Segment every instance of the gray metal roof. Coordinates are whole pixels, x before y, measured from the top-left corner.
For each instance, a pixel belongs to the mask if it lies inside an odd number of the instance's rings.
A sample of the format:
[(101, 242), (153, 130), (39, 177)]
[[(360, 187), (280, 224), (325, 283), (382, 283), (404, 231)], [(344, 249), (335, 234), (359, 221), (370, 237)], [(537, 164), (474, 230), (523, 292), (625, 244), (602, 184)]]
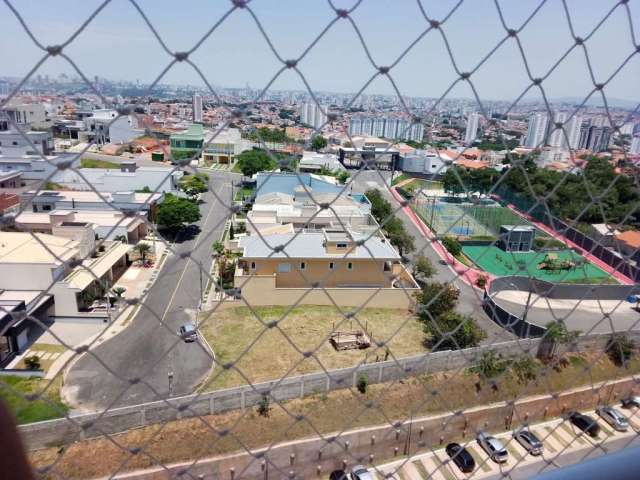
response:
[[(258, 235), (243, 237), (240, 241), (240, 247), (244, 248), (244, 258), (288, 258), (338, 258), (345, 257), (345, 253), (327, 254), (324, 245), (324, 234), (320, 232), (303, 232), (296, 234), (274, 234), (263, 236), (265, 241)], [(364, 245), (353, 248), (346, 257), (353, 258), (400, 259), (399, 253), (389, 244), (376, 237), (366, 240)], [(273, 252), (273, 249), (280, 245), (286, 245), (283, 252)], [(352, 234), (353, 238), (357, 240), (367, 238), (361, 235)]]

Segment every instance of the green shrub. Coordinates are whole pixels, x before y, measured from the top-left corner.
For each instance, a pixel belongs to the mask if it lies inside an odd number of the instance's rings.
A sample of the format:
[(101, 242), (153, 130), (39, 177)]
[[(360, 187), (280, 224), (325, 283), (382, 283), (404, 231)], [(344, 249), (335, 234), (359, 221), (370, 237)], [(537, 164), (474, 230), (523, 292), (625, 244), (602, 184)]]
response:
[(519, 382), (524, 383), (534, 380), (537, 377), (538, 365), (535, 360), (528, 355), (523, 355), (512, 363), (511, 367)]
[(606, 352), (612, 362), (619, 366), (626, 366), (629, 361), (633, 358), (635, 351), (635, 344), (624, 332), (619, 334), (613, 334), (606, 347)]
[(462, 246), (458, 240), (451, 236), (447, 236), (442, 239), (442, 244), (446, 249), (450, 253), (455, 257), (462, 253)]
[(473, 372), (476, 373), (484, 380), (494, 379), (506, 371), (508, 367), (508, 361), (503, 359), (493, 351), (489, 349), (489, 351), (484, 352), (477, 365), (469, 369)]
[(41, 367), (41, 363), (40, 358), (36, 355), (32, 355), (27, 357), (24, 359), (25, 366), (26, 364), (27, 369), (32, 370), (39, 370)]
[(477, 279), (476, 280), (476, 285), (480, 288), (484, 288), (486, 285), (487, 281), (487, 277), (483, 275), (479, 275)]
[(263, 395), (260, 400), (257, 406), (257, 412), (260, 416), (264, 417), (268, 417), (270, 413), (271, 408), (270, 405), (270, 400), (268, 395)]
[(356, 387), (358, 391), (362, 394), (366, 393), (368, 386), (369, 381), (368, 380), (368, 376), (365, 374), (360, 374), (358, 378), (356, 383)]

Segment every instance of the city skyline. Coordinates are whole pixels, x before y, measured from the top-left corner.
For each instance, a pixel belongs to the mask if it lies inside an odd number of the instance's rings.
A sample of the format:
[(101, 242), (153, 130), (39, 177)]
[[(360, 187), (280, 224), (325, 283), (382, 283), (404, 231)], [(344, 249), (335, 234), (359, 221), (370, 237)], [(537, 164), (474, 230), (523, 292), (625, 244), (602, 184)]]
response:
[[(88, 77), (119, 78), (146, 83), (153, 81), (170, 60), (131, 4), (115, 0), (106, 6), (65, 51)], [(270, 50), (252, 18), (243, 11), (234, 11), (191, 57), (212, 85), (263, 88), (282, 65)], [(356, 92), (375, 73), (352, 27), (338, 21), (318, 42), (298, 66), (313, 91)], [(416, 4), (408, 3), (390, 9), (379, 2), (364, 2), (351, 15), (377, 65), (389, 65), (428, 27)], [(492, 2), (465, 2), (456, 10), (442, 27), (459, 70), (470, 71), (506, 36)], [(419, 41), (390, 72), (401, 94), (416, 97), (440, 97), (457, 77), (441, 36), (432, 31)], [(327, 5), (320, 3), (302, 6), (287, 1), (287, 8), (269, 9), (271, 2), (253, 2), (251, 5), (278, 53), (285, 59), (297, 57), (335, 16)], [(143, 2), (139, 5), (172, 51), (185, 51), (196, 43), (229, 6), (226, 2), (214, 5), (199, 4), (187, 12), (163, 3), (161, 10)], [(572, 43), (566, 20), (557, 14), (558, 8), (543, 6), (519, 35), (532, 75), (543, 76)], [(521, 94), (530, 83), (515, 43), (507, 41), (496, 52), (471, 78), (480, 99), (512, 100)], [(71, 0), (67, 9), (24, 3), (15, 6), (42, 45), (62, 43), (96, 7)], [(588, 42), (587, 47), (596, 81), (605, 81), (634, 49), (627, 30), (616, 28), (613, 21), (604, 23)], [(546, 95), (552, 98), (575, 97), (577, 92), (585, 94), (593, 89), (583, 52), (575, 48), (543, 83)], [(15, 70), (5, 73), (18, 76), (26, 74), (42, 55), (29, 39), (15, 17), (6, 6), (0, 24), (7, 34), (23, 41), (0, 53), (3, 63), (13, 65)], [(568, 5), (575, 31), (586, 36), (609, 6), (599, 2), (581, 2)], [(604, 91), (609, 97), (631, 101), (636, 97), (633, 79), (640, 77), (640, 63), (634, 57)], [(516, 5), (500, 5), (507, 26), (519, 26), (534, 10), (538, 2), (520, 2)], [(205, 86), (189, 65), (174, 65), (161, 82)], [(269, 89), (274, 90), (305, 90), (304, 84), (293, 71), (284, 71)], [(76, 74), (64, 60), (55, 58), (46, 61), (35, 74)], [(387, 95), (396, 93), (388, 79), (377, 77), (363, 93)], [(452, 7), (452, 1), (427, 8), (430, 18), (443, 18)], [(447, 97), (474, 98), (469, 86), (461, 82), (448, 93)], [(529, 99), (541, 98), (538, 92), (529, 91), (525, 97)], [(619, 22), (623, 13), (619, 8), (611, 17)], [(629, 5), (632, 16), (638, 7)], [(336, 8), (349, 6), (338, 1)], [(494, 74), (501, 71), (509, 71), (505, 76)], [(247, 32), (240, 39), (237, 31)], [(612, 51), (611, 44), (621, 46)]]

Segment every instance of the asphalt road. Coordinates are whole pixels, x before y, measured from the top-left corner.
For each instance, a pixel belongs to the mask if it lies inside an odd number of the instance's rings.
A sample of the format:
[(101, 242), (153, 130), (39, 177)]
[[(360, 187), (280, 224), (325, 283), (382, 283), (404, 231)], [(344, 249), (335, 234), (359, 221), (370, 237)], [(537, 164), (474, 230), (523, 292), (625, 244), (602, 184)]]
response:
[[(456, 310), (461, 313), (473, 317), (481, 328), (487, 333), (487, 338), (481, 343), (486, 344), (515, 339), (514, 335), (506, 331), (486, 316), (482, 308), (482, 294), (458, 278), (457, 274), (447, 265), (439, 264), (440, 257), (421, 232), (403, 210), (398, 210), (396, 215), (403, 223), (406, 229), (414, 238), (416, 250), (409, 256), (412, 260), (416, 256), (421, 254), (428, 258), (436, 268), (436, 273), (432, 279), (439, 282), (450, 282), (460, 290), (459, 302)], [(363, 191), (371, 187), (373, 181), (377, 184), (394, 209), (399, 208), (400, 204), (383, 185), (382, 180), (376, 171), (362, 171), (356, 178), (356, 191)], [(387, 182), (391, 172), (380, 172)]]
[[(223, 171), (210, 174), (210, 192), (204, 194), (201, 206), (202, 218), (199, 224), (201, 231), (196, 237), (173, 245), (176, 253), (168, 257), (156, 281), (151, 288), (137, 314), (125, 330), (92, 350), (115, 374), (111, 373), (90, 354), (84, 354), (72, 367), (66, 377), (63, 395), (75, 409), (87, 411), (159, 400), (170, 395), (168, 373), (173, 372), (171, 396), (189, 394), (208, 372), (212, 364), (212, 357), (201, 343), (183, 343), (174, 334), (182, 324), (195, 319), (200, 300), (200, 274), (197, 262), (201, 262), (205, 271), (210, 271), (212, 243), (219, 239), (224, 227), (224, 220), (228, 213), (211, 192), (215, 192), (227, 205), (231, 198), (231, 179), (234, 175)], [(130, 384), (128, 379), (141, 378), (153, 388), (141, 382)], [(181, 255), (189, 252), (195, 262)], [(203, 279), (203, 289), (206, 284), (206, 275)], [(167, 327), (162, 326), (161, 320)]]

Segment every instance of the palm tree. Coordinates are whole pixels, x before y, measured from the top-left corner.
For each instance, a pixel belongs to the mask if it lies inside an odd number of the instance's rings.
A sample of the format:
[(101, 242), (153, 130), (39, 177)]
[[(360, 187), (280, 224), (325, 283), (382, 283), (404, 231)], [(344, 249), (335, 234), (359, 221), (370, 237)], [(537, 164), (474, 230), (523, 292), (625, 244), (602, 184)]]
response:
[(142, 264), (144, 265), (146, 262), (146, 256), (149, 251), (150, 253), (151, 247), (149, 244), (140, 242), (135, 248), (139, 253), (141, 257)]

